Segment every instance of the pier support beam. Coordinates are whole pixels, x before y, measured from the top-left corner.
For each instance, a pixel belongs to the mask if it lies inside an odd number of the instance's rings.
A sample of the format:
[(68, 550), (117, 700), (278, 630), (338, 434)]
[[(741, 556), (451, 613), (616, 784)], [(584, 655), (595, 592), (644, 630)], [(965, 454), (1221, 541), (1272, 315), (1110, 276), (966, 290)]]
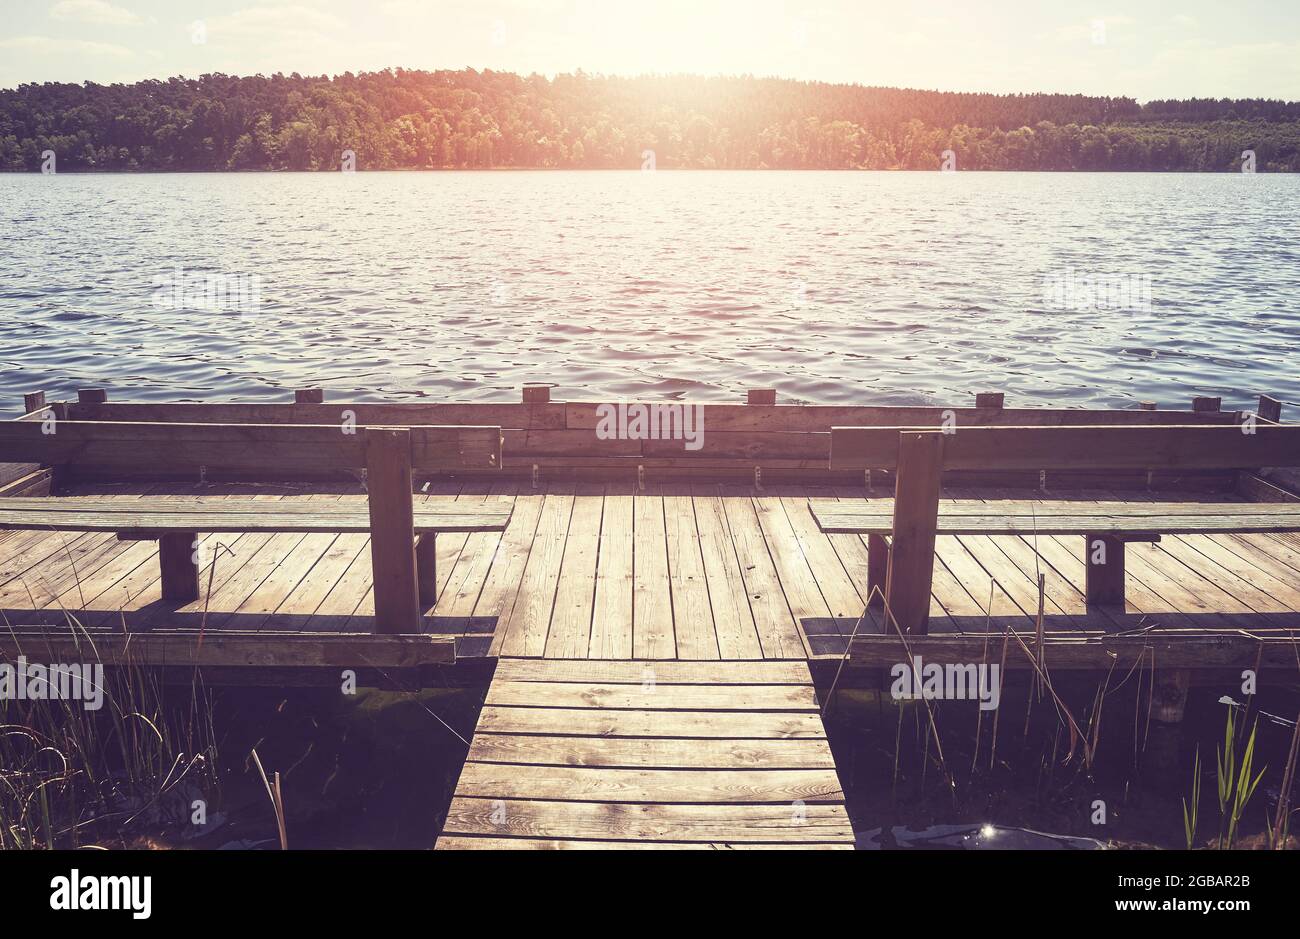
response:
[(889, 546), (883, 535), (869, 534), (868, 541), (867, 586), (869, 593), (868, 608), (877, 609), (884, 607), (884, 596), (888, 580)]
[(415, 557), (410, 429), (404, 428), (372, 428), (366, 431), (367, 484), (371, 534), (371, 546), (374, 595), (374, 633), (419, 633), (421, 621)]
[(182, 605), (199, 599), (199, 569), (195, 559), (197, 532), (173, 532), (162, 534), (159, 538), (159, 551), (161, 571), (161, 587), (163, 600)]
[(422, 609), (428, 609), (436, 603), (437, 594), (436, 545), (435, 546), (436, 532), (426, 532), (419, 535), (416, 544), (416, 562), (420, 605)]
[(1117, 537), (1104, 535), (1087, 535), (1085, 539), (1085, 598), (1088, 606), (1125, 605), (1125, 542)]
[(888, 568), (886, 593), (890, 610), (901, 631), (922, 634), (927, 632), (935, 551), (935, 542), (945, 436), (941, 431), (900, 432), (893, 523), (893, 537)]

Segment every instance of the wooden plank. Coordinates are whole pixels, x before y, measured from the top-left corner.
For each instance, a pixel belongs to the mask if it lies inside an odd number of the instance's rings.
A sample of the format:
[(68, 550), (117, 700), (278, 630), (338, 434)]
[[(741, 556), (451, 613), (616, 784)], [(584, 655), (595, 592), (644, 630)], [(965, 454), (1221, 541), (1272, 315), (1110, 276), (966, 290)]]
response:
[(624, 850), (631, 848), (642, 850), (806, 850), (814, 849), (855, 850), (854, 844), (845, 841), (829, 842), (802, 842), (786, 844), (762, 843), (685, 842), (669, 841), (660, 842), (503, 837), (447, 835), (438, 839), (436, 850)]
[(677, 656), (676, 650), (663, 499), (657, 492), (636, 494), (633, 501), (633, 656), (644, 659), (671, 659)]
[(384, 634), (419, 633), (421, 619), (414, 547), (411, 447), (410, 431), (399, 428), (371, 428), (365, 432), (368, 502), (370, 519), (372, 574), (374, 601), (374, 632)]
[(791, 608), (757, 517), (752, 498), (743, 490), (727, 487), (721, 490), (723, 496), (721, 500), (738, 562), (742, 572), (751, 610), (764, 658), (787, 658), (805, 656), (807, 652), (802, 632)]
[(701, 540), (696, 521), (694, 503), (689, 493), (689, 486), (678, 485), (671, 489), (665, 489), (662, 496), (667, 547), (667, 560), (671, 593), (671, 604), (677, 656), (689, 659), (711, 659), (719, 657), (719, 640), (715, 630), (709, 586), (701, 550)]
[(514, 658), (502, 658), (497, 663), (494, 678), (515, 681), (598, 681), (604, 684), (636, 684), (656, 683), (663, 685), (694, 684), (728, 685), (733, 684), (805, 684), (811, 681), (807, 666), (803, 659), (796, 661), (766, 660), (744, 662), (724, 661), (647, 661), (613, 660), (558, 661)]
[(499, 764), (470, 762), (465, 763), (457, 787), (457, 797), (512, 800), (525, 792), (529, 798), (569, 802), (599, 802), (611, 805), (630, 803), (723, 804), (736, 803), (749, 804), (782, 803), (788, 811), (796, 799), (808, 804), (843, 803), (844, 796), (834, 769), (726, 770), (619, 768), (555, 766), (513, 766), (505, 772)]
[(349, 421), (359, 426), (486, 425), (515, 428), (528, 427), (562, 429), (565, 425), (565, 404), (541, 405), (482, 403), (465, 404), (410, 402), (386, 403), (347, 402), (314, 404), (214, 403), (192, 404), (174, 403), (112, 402), (99, 405), (71, 404), (70, 415), (73, 420), (160, 423), (228, 423), (329, 425), (337, 428)]
[(590, 643), (595, 597), (595, 589), (604, 501), (604, 484), (586, 483), (576, 489), (570, 522), (555, 596), (554, 609), (544, 651), (547, 658), (586, 658)]
[(887, 609), (901, 630), (922, 635), (926, 632), (929, 616), (941, 471), (945, 458), (946, 435), (936, 432), (904, 433), (899, 436), (898, 480), (896, 484), (891, 552), (886, 593)]
[(551, 622), (574, 502), (572, 487), (558, 487), (546, 494), (517, 595), (508, 615), (502, 617), (498, 629), (505, 633), (499, 651), (504, 655), (543, 656)]
[(630, 658), (633, 653), (633, 489), (628, 483), (608, 486), (605, 497), (594, 596), (594, 605), (588, 654), (593, 658)]
[(490, 733), (651, 738), (673, 737), (743, 739), (824, 738), (825, 733), (817, 712), (800, 712), (785, 714), (756, 714), (741, 712), (697, 711), (619, 711), (588, 708), (542, 708), (485, 706), (480, 715), (477, 733)]
[(593, 683), (589, 682), (515, 682), (497, 677), (491, 682), (486, 699), (488, 705), (523, 707), (612, 709), (617, 710), (642, 710), (743, 711), (747, 712), (816, 710), (818, 706), (812, 685), (691, 685), (673, 686)]
[(509, 624), (536, 535), (544, 499), (540, 494), (522, 493), (514, 498), (514, 512), (511, 525), (501, 538), (494, 560), (473, 609), (473, 616), (477, 619), (494, 621), (496, 625), (489, 654), (498, 655), (507, 636)]
[(524, 835), (532, 837), (611, 838), (640, 841), (681, 840), (686, 831), (695, 840), (755, 842), (814, 842), (852, 839), (843, 805), (810, 804), (797, 809), (788, 804), (726, 805), (617, 804), (593, 802), (508, 801), (455, 797), (450, 807), (443, 831), (452, 834)]
[(696, 522), (699, 549), (709, 596), (719, 657), (726, 660), (747, 659), (761, 659), (763, 655), (742, 572), (738, 562), (722, 500), (716, 491), (693, 484), (692, 505)]
[(558, 737), (482, 733), (474, 736), (467, 759), (484, 763), (648, 768), (722, 769), (833, 769), (835, 764), (829, 748), (823, 740), (803, 738), (757, 740), (697, 739), (685, 747), (679, 739)]

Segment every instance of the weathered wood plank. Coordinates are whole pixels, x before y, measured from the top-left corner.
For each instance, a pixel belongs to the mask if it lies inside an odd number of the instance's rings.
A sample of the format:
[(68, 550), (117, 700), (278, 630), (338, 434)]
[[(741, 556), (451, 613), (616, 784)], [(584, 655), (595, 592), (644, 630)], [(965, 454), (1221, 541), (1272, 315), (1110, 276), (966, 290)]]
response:
[(541, 708), (485, 706), (480, 715), (477, 732), (521, 734), (628, 737), (644, 738), (667, 737), (739, 739), (824, 738), (825, 734), (819, 715), (814, 711), (783, 714), (756, 714), (741, 712), (697, 711), (617, 711), (588, 708)]
[(814, 711), (818, 706), (812, 685), (694, 685), (660, 686), (656, 683), (634, 684), (603, 684), (592, 682), (517, 682), (495, 677), (489, 688), (485, 704), (502, 706), (631, 710), (757, 711)]
[(757, 740), (695, 739), (686, 747), (677, 739), (585, 737), (557, 737), (484, 733), (474, 736), (467, 759), (485, 763), (656, 768), (721, 769), (833, 769), (835, 764), (829, 748), (823, 740), (803, 738)]
[(746, 804), (781, 803), (788, 809), (797, 800), (810, 804), (843, 803), (844, 796), (834, 769), (728, 770), (622, 768), (514, 765), (505, 771), (499, 764), (471, 762), (464, 764), (457, 787), (457, 797), (512, 800), (525, 793), (529, 798), (568, 802), (714, 804), (742, 803)]

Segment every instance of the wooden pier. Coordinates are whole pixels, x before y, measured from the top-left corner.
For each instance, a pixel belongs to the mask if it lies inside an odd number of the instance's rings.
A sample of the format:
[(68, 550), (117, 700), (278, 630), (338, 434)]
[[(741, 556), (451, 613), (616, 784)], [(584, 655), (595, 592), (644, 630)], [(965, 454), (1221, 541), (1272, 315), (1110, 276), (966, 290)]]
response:
[[(1187, 411), (1008, 409), (985, 395), (975, 408), (828, 408), (770, 404), (704, 405), (704, 447), (687, 452), (679, 439), (604, 439), (596, 434), (599, 404), (553, 402), (538, 388), (517, 404), (327, 404), (311, 393), (290, 404), (111, 404), (99, 393), (55, 405), (31, 395), (22, 432), (0, 431), (0, 440), (29, 446), (0, 471), (0, 497), (98, 497), (130, 505), (187, 504), (266, 503), (268, 514), (310, 511), (324, 522), (295, 531), (226, 525), (195, 533), (200, 590), (192, 598), (169, 595), (156, 531), (0, 530), (0, 656), (78, 650), (89, 635), (108, 661), (174, 668), (201, 666), (212, 681), (336, 684), (341, 666), (383, 685), (418, 686), (438, 671), (496, 662), (440, 848), (599, 846), (847, 846), (853, 843), (809, 668), (823, 662), (873, 670), (903, 660), (904, 642), (872, 595), (883, 584), (901, 610), (907, 589), (924, 582), (923, 604), (902, 627), (908, 648), (932, 661), (977, 661), (990, 636), (1018, 635), (1030, 651), (1008, 666), (1086, 669), (1147, 660), (1185, 688), (1187, 673), (1250, 667), (1295, 671), (1300, 610), (1300, 533), (1288, 529), (1299, 497), (1267, 466), (1300, 464), (1296, 432), (1264, 398), (1257, 414), (1228, 413), (1203, 400)], [(1154, 431), (1144, 457), (1125, 448), (1041, 459), (1022, 447), (1014, 467), (1001, 444), (983, 452), (971, 434), (928, 484), (906, 470), (887, 441), (955, 417), (959, 428), (1066, 428), (1109, 441), (1111, 428)], [(1089, 517), (1158, 502), (1166, 530), (1123, 539), (1118, 594), (1100, 594), (1085, 539), (1062, 529), (970, 530), (941, 521), (948, 510), (1002, 517)], [(374, 451), (347, 439), (323, 462), (318, 453), (349, 420), (362, 430), (409, 427), (411, 474), (361, 473)], [(418, 523), (442, 505), (467, 518), (506, 520), (412, 544)], [(1272, 430), (1247, 442), (1260, 457), (1205, 457), (1256, 419)], [(865, 428), (866, 465), (832, 449), (832, 427)], [(1173, 519), (1181, 502), (1229, 521), (1198, 531)], [(140, 432), (159, 442), (142, 462), (119, 443)], [(35, 437), (31, 423), (50, 420), (70, 431), (55, 444)], [(866, 529), (824, 529), (817, 515), (866, 519)], [(253, 461), (230, 437), (255, 435), (264, 455)], [(387, 560), (374, 556), (375, 525), (381, 525)], [(922, 506), (906, 525), (899, 526), (900, 505)], [(309, 455), (282, 430), (314, 442)], [(894, 581), (878, 549), (893, 553)]]

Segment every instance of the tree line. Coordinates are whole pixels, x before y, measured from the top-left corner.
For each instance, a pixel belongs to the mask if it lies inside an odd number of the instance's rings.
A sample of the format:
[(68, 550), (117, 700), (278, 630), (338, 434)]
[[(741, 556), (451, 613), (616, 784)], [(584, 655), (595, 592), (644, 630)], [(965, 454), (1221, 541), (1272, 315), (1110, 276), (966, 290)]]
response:
[(38, 171), (51, 150), (59, 171), (338, 170), (349, 150), (358, 169), (638, 168), (652, 151), (657, 169), (939, 169), (947, 160), (959, 169), (1022, 170), (1238, 171), (1248, 150), (1258, 171), (1300, 171), (1300, 101), (1201, 99), (1137, 102), (1133, 99), (1054, 94), (967, 94), (748, 77), (714, 78), (678, 76), (625, 78), (574, 74), (547, 77), (470, 69), (428, 72), (401, 69), (330, 77), (274, 74), (241, 77), (216, 74), (114, 85), (56, 83), (28, 84), (0, 92), (0, 170)]

